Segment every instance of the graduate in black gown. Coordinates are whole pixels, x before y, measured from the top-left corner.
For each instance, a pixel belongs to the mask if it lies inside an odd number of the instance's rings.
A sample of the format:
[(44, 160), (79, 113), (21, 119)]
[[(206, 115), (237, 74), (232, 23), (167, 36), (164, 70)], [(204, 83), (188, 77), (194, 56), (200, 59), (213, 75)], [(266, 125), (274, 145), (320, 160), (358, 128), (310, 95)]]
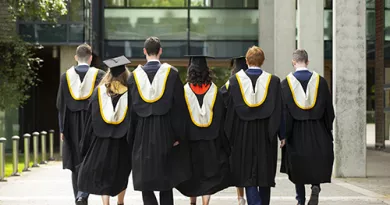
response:
[(245, 71), (241, 70), (231, 77), (227, 83), (227, 91), (224, 95), (227, 99), (227, 110), (225, 128), (232, 149), (230, 159), (233, 185), (237, 187), (245, 187), (248, 203), (250, 205), (268, 205), (270, 202), (270, 187), (275, 187), (275, 180), (277, 160), (277, 136), (281, 119), (281, 105), (280, 82), (279, 78), (264, 71), (260, 67), (264, 61), (264, 53), (259, 47), (253, 46), (248, 51), (246, 55), (246, 60), (249, 68)]
[(282, 172), (287, 173), (291, 181), (296, 185), (297, 199), (299, 205), (305, 205), (305, 184), (312, 184), (312, 192), (308, 205), (317, 205), (319, 197), (321, 183), (330, 183), (332, 173), (334, 156), (333, 147), (332, 125), (335, 117), (330, 92), (326, 80), (317, 73), (307, 70), (308, 61), (308, 55), (305, 50), (299, 49), (293, 53), (293, 64), (296, 71), (288, 75), (286, 79), (282, 81), (283, 111), (283, 122), (281, 128), (281, 135), (285, 135), (286, 143), (283, 149)]
[(80, 191), (77, 186), (78, 170), (78, 165), (81, 163), (82, 159), (79, 148), (81, 139), (85, 129), (85, 122), (87, 115), (88, 103), (93, 91), (106, 72), (90, 66), (92, 59), (92, 51), (90, 46), (84, 44), (77, 47), (75, 58), (79, 65), (70, 68), (65, 73), (61, 75), (59, 88), (57, 96), (57, 107), (59, 114), (59, 123), (61, 138), (63, 141), (63, 168), (68, 169), (72, 171), (72, 182), (76, 204), (82, 205), (87, 204), (88, 194)]
[(173, 196), (172, 189), (182, 182), (189, 179), (191, 175), (188, 145), (185, 139), (185, 135), (186, 125), (189, 118), (184, 97), (183, 85), (179, 77), (178, 71), (170, 65), (165, 63), (161, 64), (159, 60), (162, 53), (160, 41), (157, 37), (150, 37), (145, 41), (144, 48), (144, 53), (148, 62), (144, 66), (139, 65), (133, 72), (128, 84), (130, 94), (129, 97), (129, 112), (131, 113), (129, 127), (130, 131), (128, 137), (133, 146), (132, 156), (133, 180), (135, 190), (142, 191), (143, 201), (145, 205), (157, 205), (157, 201), (153, 191), (160, 191), (160, 205), (173, 205)]
[[(231, 73), (232, 76), (236, 74), (238, 71), (242, 70), (246, 71), (248, 69), (248, 65), (247, 67), (245, 56), (239, 56), (241, 57), (236, 57), (231, 59), (230, 63)], [(245, 205), (246, 203), (246, 201), (244, 197), (244, 188), (242, 187), (237, 187), (237, 191), (238, 203), (240, 205)], [(227, 93), (227, 88), (228, 84), (221, 86), (221, 94), (222, 92), (225, 96)], [(228, 97), (224, 97), (224, 99), (228, 100)], [(227, 102), (225, 102), (225, 106), (227, 106)]]
[(126, 190), (131, 169), (131, 150), (127, 141), (128, 125), (129, 120), (128, 113), (128, 92), (127, 83), (130, 73), (124, 65), (131, 63), (126, 57), (122, 56), (104, 61), (105, 64), (110, 68), (106, 75), (91, 97), (88, 111), (88, 115), (84, 137), (81, 144), (81, 155), (85, 156), (80, 168), (78, 185), (80, 190), (93, 194), (102, 195), (102, 200), (104, 205), (109, 205), (109, 197), (118, 195), (118, 205), (123, 205)]
[(229, 157), (230, 147), (224, 131), (224, 125), (225, 107), (222, 96), (219, 92), (217, 87), (212, 81), (211, 72), (207, 65), (206, 56), (190, 56), (190, 63), (188, 68), (187, 83), (184, 87), (184, 94), (190, 118), (189, 124), (186, 135), (189, 141), (190, 151), (192, 166), (192, 178), (184, 183), (180, 184), (177, 188), (182, 194), (191, 197), (191, 205), (196, 205), (196, 196), (202, 196), (203, 205), (209, 205), (210, 195), (229, 187)]

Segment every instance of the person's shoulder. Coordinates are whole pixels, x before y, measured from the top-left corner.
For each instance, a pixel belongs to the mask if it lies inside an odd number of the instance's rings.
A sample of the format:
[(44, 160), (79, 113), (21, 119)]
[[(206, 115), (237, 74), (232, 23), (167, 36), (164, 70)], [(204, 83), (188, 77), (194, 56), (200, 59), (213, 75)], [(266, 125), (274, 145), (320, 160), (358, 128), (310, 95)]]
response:
[(271, 74), (271, 81), (272, 81), (280, 83), (280, 78), (277, 76), (273, 74)]
[(178, 69), (175, 67), (167, 63), (163, 63), (162, 65), (164, 65), (168, 66), (171, 70), (172, 71), (176, 72), (177, 73), (178, 73)]
[(100, 76), (104, 76), (106, 73), (104, 70), (96, 68), (98, 71), (98, 75)]

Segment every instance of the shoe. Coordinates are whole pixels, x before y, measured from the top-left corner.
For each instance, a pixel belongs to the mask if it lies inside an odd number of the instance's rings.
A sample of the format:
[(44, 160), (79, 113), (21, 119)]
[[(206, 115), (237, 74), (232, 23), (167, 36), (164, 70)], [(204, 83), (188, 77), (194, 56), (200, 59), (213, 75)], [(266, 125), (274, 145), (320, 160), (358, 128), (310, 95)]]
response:
[(246, 200), (244, 198), (240, 198), (239, 201), (239, 203), (237, 204), (242, 205), (246, 205)]
[(77, 198), (76, 205), (88, 205), (88, 203), (87, 199), (82, 198), (79, 198), (78, 200)]
[(318, 186), (313, 186), (312, 189), (312, 191), (310, 199), (308, 203), (308, 205), (318, 205), (319, 201), (319, 199), (320, 187)]

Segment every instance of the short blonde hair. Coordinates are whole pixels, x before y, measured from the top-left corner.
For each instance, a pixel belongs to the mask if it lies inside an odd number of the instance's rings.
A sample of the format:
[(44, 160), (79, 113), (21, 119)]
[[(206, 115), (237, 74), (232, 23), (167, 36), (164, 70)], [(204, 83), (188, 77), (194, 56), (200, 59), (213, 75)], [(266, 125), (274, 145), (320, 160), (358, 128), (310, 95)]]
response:
[(263, 65), (265, 58), (264, 52), (263, 51), (260, 47), (256, 46), (251, 46), (253, 47), (249, 48), (246, 54), (246, 59), (248, 66), (255, 66), (260, 67)]

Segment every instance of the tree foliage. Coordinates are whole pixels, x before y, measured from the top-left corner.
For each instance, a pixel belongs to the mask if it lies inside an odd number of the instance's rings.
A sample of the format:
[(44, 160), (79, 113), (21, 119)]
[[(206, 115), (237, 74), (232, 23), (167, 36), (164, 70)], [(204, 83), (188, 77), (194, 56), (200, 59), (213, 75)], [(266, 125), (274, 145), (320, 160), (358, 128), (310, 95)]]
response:
[(19, 38), (15, 38), (11, 41), (0, 41), (0, 88), (0, 110), (12, 108), (17, 108), (21, 104), (27, 100), (30, 97), (24, 93), (32, 86), (36, 85), (37, 77), (37, 71), (40, 65), (41, 61), (40, 59), (34, 57), (34, 50), (37, 48), (32, 45), (26, 43)]
[(14, 28), (16, 19), (44, 21), (56, 22), (61, 16), (67, 13), (67, 0), (1, 0), (4, 6), (4, 2), (8, 3), (9, 8), (3, 7), (0, 10), (7, 10), (10, 15), (10, 18), (4, 19), (1, 26), (3, 27), (0, 34), (0, 110), (6, 110), (19, 107), (30, 97), (26, 94), (31, 87), (36, 85), (37, 79), (37, 72), (42, 61), (41, 59), (35, 57), (35, 52), (38, 47), (25, 42), (19, 37)]
[(10, 10), (14, 17), (25, 20), (31, 20), (52, 21), (56, 21), (63, 15), (67, 14), (67, 0), (7, 0), (10, 6)]

